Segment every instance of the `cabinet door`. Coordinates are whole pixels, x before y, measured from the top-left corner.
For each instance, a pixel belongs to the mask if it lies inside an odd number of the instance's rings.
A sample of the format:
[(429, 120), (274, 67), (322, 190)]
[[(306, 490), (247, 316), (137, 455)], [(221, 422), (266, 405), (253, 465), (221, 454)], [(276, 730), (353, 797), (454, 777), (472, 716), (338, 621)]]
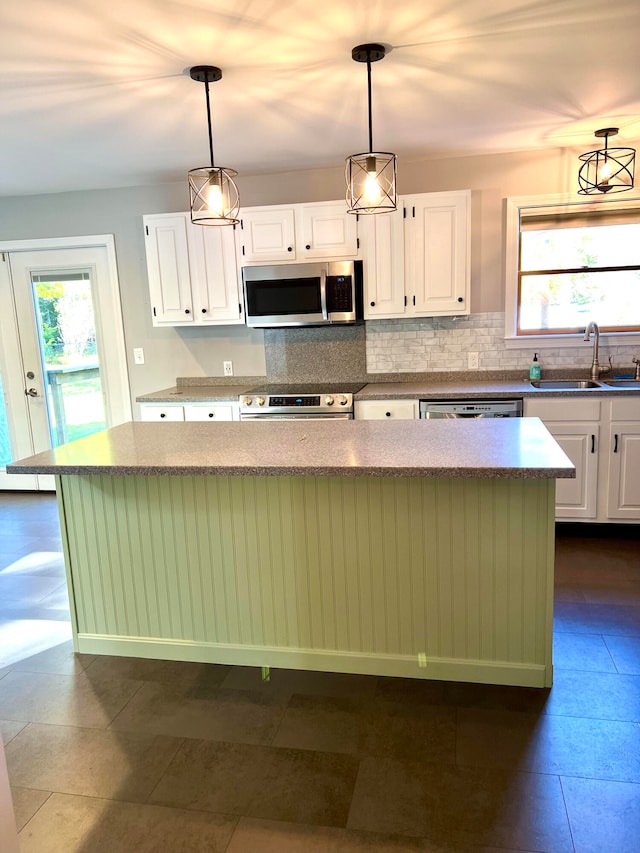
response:
[(151, 422), (175, 422), (184, 420), (184, 410), (182, 406), (177, 405), (145, 404), (141, 404), (140, 409), (142, 421)]
[(241, 226), (238, 236), (242, 262), (265, 263), (272, 261), (284, 261), (296, 259), (295, 233), (295, 213), (293, 207), (272, 206), (261, 208), (251, 208), (241, 211)]
[(548, 429), (576, 468), (576, 479), (557, 479), (556, 484), (556, 518), (595, 518), (597, 513), (597, 487), (599, 436), (599, 423), (562, 423), (554, 422), (546, 424)]
[(404, 225), (402, 208), (393, 212), (377, 215), (362, 216), (359, 225), (364, 263), (364, 319), (394, 318), (404, 316), (406, 303), (404, 273)]
[(469, 233), (470, 191), (424, 194), (403, 197), (405, 218), (405, 239), (406, 291), (408, 299), (408, 313), (417, 316), (460, 315), (469, 313)]
[(374, 400), (370, 401), (356, 401), (354, 405), (354, 415), (356, 419), (383, 419), (387, 420), (410, 419), (417, 419), (419, 416), (419, 404), (417, 400)]
[(243, 322), (234, 229), (230, 227), (202, 226), (189, 223), (188, 233), (189, 253), (191, 264), (193, 303), (193, 313), (198, 324), (226, 324)]
[(184, 406), (184, 417), (185, 421), (230, 421), (235, 420), (233, 412), (233, 404), (214, 404), (206, 405), (198, 404)]
[(615, 422), (611, 423), (608, 494), (607, 505), (607, 514), (609, 518), (640, 520), (640, 422)]
[(354, 257), (358, 256), (357, 217), (346, 212), (346, 202), (340, 201), (311, 205), (301, 205), (296, 208), (299, 215), (298, 248), (298, 256), (299, 260), (321, 258), (330, 260)]
[(191, 284), (187, 233), (188, 221), (188, 214), (143, 216), (145, 231), (145, 244), (153, 322), (155, 326), (192, 324), (194, 317), (192, 307)]

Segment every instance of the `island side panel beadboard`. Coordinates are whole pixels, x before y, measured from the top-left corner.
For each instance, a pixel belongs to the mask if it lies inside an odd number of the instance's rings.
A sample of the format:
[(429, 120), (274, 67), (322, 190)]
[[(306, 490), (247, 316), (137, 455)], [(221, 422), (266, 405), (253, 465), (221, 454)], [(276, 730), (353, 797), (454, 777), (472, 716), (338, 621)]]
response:
[(542, 686), (551, 684), (551, 652), (555, 482), (547, 479), (477, 479), (206, 476), (60, 476), (58, 482), (78, 651), (151, 657)]

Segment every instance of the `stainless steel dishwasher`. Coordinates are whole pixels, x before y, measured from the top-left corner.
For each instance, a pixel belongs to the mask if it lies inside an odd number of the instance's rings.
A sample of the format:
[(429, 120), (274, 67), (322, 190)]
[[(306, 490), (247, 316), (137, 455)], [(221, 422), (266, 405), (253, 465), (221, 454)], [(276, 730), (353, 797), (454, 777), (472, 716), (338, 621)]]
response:
[(491, 418), (522, 417), (522, 399), (508, 400), (459, 400), (439, 401), (420, 400), (420, 419), (461, 418)]

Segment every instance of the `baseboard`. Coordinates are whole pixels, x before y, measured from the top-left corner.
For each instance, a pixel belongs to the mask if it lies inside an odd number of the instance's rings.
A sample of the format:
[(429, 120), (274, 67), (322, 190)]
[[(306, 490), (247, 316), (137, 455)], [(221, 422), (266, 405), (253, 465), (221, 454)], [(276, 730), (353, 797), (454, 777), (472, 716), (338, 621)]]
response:
[(533, 687), (551, 687), (551, 675), (543, 665), (502, 661), (490, 661), (377, 654), (307, 649), (201, 643), (178, 640), (84, 634), (78, 634), (76, 638), (76, 651), (83, 653), (234, 665), (267, 667), (426, 679)]

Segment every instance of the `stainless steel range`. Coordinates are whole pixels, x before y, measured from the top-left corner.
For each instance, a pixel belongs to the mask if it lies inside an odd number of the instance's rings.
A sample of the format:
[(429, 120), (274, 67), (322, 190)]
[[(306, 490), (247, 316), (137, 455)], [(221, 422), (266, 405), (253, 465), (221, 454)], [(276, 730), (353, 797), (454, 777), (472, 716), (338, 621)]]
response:
[(240, 396), (240, 420), (295, 419), (307, 420), (330, 419), (353, 419), (353, 395), (362, 388), (363, 384), (342, 383), (333, 385), (325, 384), (266, 385)]

